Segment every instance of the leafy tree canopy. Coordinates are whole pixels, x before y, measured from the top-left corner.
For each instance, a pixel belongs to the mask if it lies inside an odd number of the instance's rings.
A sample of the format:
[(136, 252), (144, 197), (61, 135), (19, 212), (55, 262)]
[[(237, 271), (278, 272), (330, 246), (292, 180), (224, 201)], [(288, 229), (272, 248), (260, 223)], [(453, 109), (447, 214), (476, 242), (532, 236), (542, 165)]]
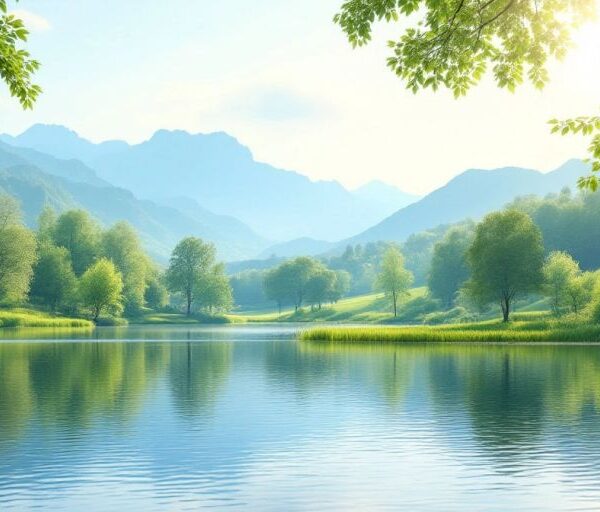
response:
[(391, 245), (386, 251), (383, 256), (383, 260), (381, 266), (381, 270), (377, 277), (375, 285), (377, 289), (384, 291), (391, 296), (393, 308), (394, 316), (397, 316), (397, 302), (401, 295), (407, 294), (414, 280), (412, 273), (404, 268), (404, 259), (399, 249)]
[(36, 242), (34, 234), (21, 224), (21, 214), (18, 201), (7, 195), (0, 195), (0, 300), (6, 302), (17, 302), (23, 300), (28, 293), (33, 270), (33, 266), (36, 260)]
[(70, 256), (67, 250), (63, 247), (57, 247), (48, 243), (41, 243), (39, 250), (39, 257), (34, 269), (34, 275), (31, 287), (31, 296), (42, 304), (46, 305), (54, 312), (69, 301), (73, 304), (76, 302), (75, 297), (77, 285), (77, 280), (72, 269)]
[(512, 304), (515, 298), (520, 295), (537, 291), (543, 283), (542, 268), (544, 257), (544, 250), (541, 233), (527, 214), (516, 210), (508, 210), (487, 215), (482, 222), (477, 225), (474, 240), (468, 252), (468, 259), (471, 270), (471, 278), (467, 284), (469, 292), (482, 303), (498, 302), (501, 306), (504, 321), (508, 321)]
[(352, 46), (361, 46), (371, 41), (373, 24), (377, 21), (402, 22), (404, 30), (398, 40), (389, 42), (392, 54), (388, 59), (388, 65), (406, 84), (413, 92), (426, 88), (437, 89), (442, 86), (451, 89), (456, 97), (466, 94), (471, 86), (477, 84), (490, 66), (497, 85), (513, 90), (526, 78), (540, 89), (548, 80), (546, 65), (549, 58), (562, 58), (570, 46), (572, 30), (586, 20), (592, 18), (595, 12), (594, 0), (443, 0), (434, 2), (418, 0), (346, 0), (333, 20), (345, 31)]
[(555, 251), (549, 255), (543, 267), (544, 283), (543, 290), (550, 299), (551, 306), (553, 311), (556, 315), (560, 315), (563, 307), (569, 301), (570, 297), (569, 292), (579, 292), (578, 287), (578, 283), (573, 282), (580, 274), (580, 269), (578, 264), (567, 252)]
[(61, 215), (56, 222), (56, 225), (53, 231), (53, 240), (56, 246), (65, 247), (69, 252), (71, 256), (73, 269), (77, 276), (82, 275), (85, 270), (90, 266), (98, 254), (99, 246), (100, 229), (87, 212), (83, 210), (69, 210)]
[(106, 310), (117, 310), (121, 309), (123, 285), (122, 277), (113, 263), (109, 260), (105, 258), (101, 258), (85, 271), (80, 280), (80, 294), (82, 302), (91, 309), (94, 321), (97, 321), (101, 313)]
[(102, 234), (101, 246), (103, 255), (112, 261), (123, 276), (125, 305), (126, 313), (137, 314), (143, 306), (148, 275), (150, 274), (152, 264), (143, 249), (137, 232), (126, 222), (118, 222)]
[(31, 109), (41, 91), (40, 86), (32, 83), (32, 76), (38, 69), (40, 65), (38, 61), (32, 59), (28, 51), (20, 47), (20, 44), (26, 42), (29, 34), (24, 25), (23, 21), (14, 15), (8, 13), (6, 0), (0, 0), (0, 77), (7, 85), (11, 96), (16, 97), (24, 109)]
[(466, 255), (473, 238), (471, 230), (457, 228), (449, 231), (443, 240), (437, 243), (434, 248), (428, 283), (428, 287), (433, 296), (442, 301), (447, 308), (452, 307), (458, 291), (469, 276), (469, 270)]
[(182, 293), (186, 300), (186, 314), (191, 315), (191, 306), (197, 296), (197, 292), (201, 289), (202, 281), (207, 275), (215, 263), (216, 251), (214, 245), (207, 243), (200, 239), (195, 237), (187, 237), (180, 241), (174, 249), (171, 256), (169, 267), (166, 273), (166, 280), (169, 291)]
[[(399, 39), (388, 43), (392, 53), (386, 63), (400, 77), (413, 92), (428, 88), (435, 90), (441, 87), (451, 89), (456, 97), (465, 95), (472, 86), (476, 85), (490, 68), (498, 86), (512, 91), (526, 80), (541, 90), (548, 81), (547, 63), (550, 58), (562, 59), (572, 45), (571, 36), (573, 30), (596, 16), (596, 2), (592, 0), (443, 0), (439, 1), (407, 0), (345, 0), (333, 21), (340, 25), (353, 47), (365, 45), (371, 40), (373, 24), (379, 21), (402, 22), (402, 31)], [(595, 173), (600, 170), (600, 119), (596, 116), (582, 116), (565, 120), (551, 120), (553, 132), (583, 134), (591, 137), (589, 148), (592, 174), (579, 180), (578, 186), (596, 191), (600, 183)]]

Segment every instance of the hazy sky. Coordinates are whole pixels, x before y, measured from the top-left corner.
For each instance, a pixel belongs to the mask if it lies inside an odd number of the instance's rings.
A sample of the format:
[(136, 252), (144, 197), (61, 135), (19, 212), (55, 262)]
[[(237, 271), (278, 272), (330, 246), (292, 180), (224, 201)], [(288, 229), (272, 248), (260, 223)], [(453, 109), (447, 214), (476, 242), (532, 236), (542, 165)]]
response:
[(33, 112), (23, 112), (0, 85), (0, 131), (16, 134), (36, 122), (64, 124), (93, 141), (118, 138), (139, 143), (159, 128), (184, 129), (193, 132), (227, 131), (252, 149), (256, 159), (284, 168), (296, 170), (316, 179), (334, 179), (353, 187), (375, 178), (397, 185), (409, 192), (423, 193), (441, 185), (458, 172), (471, 167), (488, 168), (514, 164), (548, 171), (570, 157), (586, 155), (584, 139), (551, 137), (546, 122), (549, 118), (598, 113), (600, 105), (600, 24), (590, 25), (577, 36), (579, 45), (564, 62), (551, 66), (552, 84), (541, 93), (526, 86), (514, 94), (499, 90), (489, 81), (473, 91), (466, 99), (454, 100), (449, 92), (411, 94), (385, 66), (386, 40), (397, 34), (399, 27), (380, 25), (370, 46), (352, 51), (338, 27), (330, 20), (343, 0), (125, 0), (23, 0), (17, 4), (9, 0), (24, 16), (32, 33), (29, 48), (44, 65), (37, 78), (45, 90)]

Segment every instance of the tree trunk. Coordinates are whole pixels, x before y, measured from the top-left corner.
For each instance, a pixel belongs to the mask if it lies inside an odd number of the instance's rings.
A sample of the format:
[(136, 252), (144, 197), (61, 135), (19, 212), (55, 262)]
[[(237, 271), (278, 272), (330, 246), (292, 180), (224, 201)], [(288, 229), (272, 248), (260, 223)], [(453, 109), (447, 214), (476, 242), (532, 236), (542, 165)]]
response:
[(501, 305), (503, 316), (503, 322), (508, 322), (509, 320), (510, 308), (510, 300), (509, 298), (505, 298), (501, 300)]
[(397, 296), (395, 291), (392, 292), (393, 297), (393, 301), (394, 317), (397, 317)]

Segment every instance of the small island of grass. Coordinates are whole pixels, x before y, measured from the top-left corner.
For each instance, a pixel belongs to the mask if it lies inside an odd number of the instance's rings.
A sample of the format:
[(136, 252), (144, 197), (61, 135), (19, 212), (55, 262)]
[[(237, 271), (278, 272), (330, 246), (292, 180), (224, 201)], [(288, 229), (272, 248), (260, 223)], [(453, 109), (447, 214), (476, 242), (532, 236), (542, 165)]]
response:
[(4, 310), (0, 311), (0, 328), (35, 327), (62, 328), (93, 328), (95, 324), (90, 320), (79, 318), (72, 318), (60, 316), (54, 316), (43, 312), (27, 309), (13, 309), (11, 310)]
[(303, 331), (298, 335), (301, 341), (390, 343), (401, 342), (569, 342), (596, 343), (600, 342), (600, 325), (548, 319), (550, 320), (517, 320), (509, 322), (499, 320), (431, 326), (352, 326), (348, 327), (336, 326), (315, 327)]

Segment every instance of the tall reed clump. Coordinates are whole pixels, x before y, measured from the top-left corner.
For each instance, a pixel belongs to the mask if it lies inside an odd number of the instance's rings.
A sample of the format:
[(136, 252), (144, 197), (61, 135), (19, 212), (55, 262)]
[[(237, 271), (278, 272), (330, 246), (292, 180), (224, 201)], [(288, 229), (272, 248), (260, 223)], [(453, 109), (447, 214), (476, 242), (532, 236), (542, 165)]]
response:
[(304, 341), (349, 342), (393, 343), (398, 342), (553, 342), (600, 342), (600, 325), (575, 323), (533, 322), (516, 322), (503, 329), (500, 323), (495, 323), (464, 324), (430, 327), (319, 327), (306, 330), (300, 333), (299, 338)]
[(94, 324), (91, 321), (84, 319), (57, 317), (50, 316), (43, 313), (32, 311), (17, 310), (15, 311), (0, 311), (0, 328), (33, 327), (73, 328), (93, 328)]

